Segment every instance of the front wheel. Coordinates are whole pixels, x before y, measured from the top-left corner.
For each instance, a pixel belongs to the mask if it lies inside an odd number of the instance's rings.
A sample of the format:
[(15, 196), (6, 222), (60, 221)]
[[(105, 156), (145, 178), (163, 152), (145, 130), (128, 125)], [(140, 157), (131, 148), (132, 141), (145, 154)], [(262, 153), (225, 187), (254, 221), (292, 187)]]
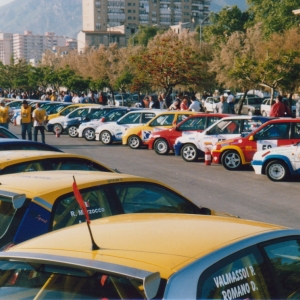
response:
[(101, 132), (100, 137), (101, 142), (106, 145), (111, 144), (112, 142), (112, 137), (110, 133), (111, 132), (104, 130), (106, 131)]
[(91, 141), (95, 140), (95, 130), (91, 128), (88, 128), (84, 130), (83, 133), (84, 138), (88, 141)]
[(159, 139), (155, 142), (154, 146), (155, 152), (160, 155), (165, 155), (169, 153), (170, 149), (168, 143), (165, 139)]
[(142, 143), (140, 138), (136, 135), (133, 135), (129, 137), (128, 140), (128, 144), (131, 149), (136, 149), (140, 148)]
[(233, 151), (229, 150), (224, 153), (222, 157), (222, 163), (225, 168), (225, 169), (230, 170), (236, 170), (240, 168), (241, 164), (241, 159), (239, 154), (235, 151)]
[(282, 181), (286, 179), (288, 177), (289, 173), (287, 166), (283, 161), (278, 160), (274, 160), (274, 161), (269, 162), (266, 168), (266, 174), (269, 179), (273, 181)]
[(196, 146), (192, 144), (187, 144), (183, 146), (181, 151), (181, 155), (184, 160), (188, 162), (193, 162), (197, 160), (198, 158), (198, 150)]
[(76, 126), (72, 126), (68, 129), (68, 133), (70, 137), (74, 138), (78, 136), (77, 126), (76, 128)]

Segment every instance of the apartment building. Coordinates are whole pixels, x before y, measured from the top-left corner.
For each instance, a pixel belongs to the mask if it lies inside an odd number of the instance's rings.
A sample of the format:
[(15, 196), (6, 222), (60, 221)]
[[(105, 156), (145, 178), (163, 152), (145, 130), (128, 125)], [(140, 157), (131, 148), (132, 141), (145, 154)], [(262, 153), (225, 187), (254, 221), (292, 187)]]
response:
[[(125, 44), (130, 35), (135, 34), (139, 25), (153, 25), (163, 27), (168, 27), (182, 23), (191, 23), (198, 24), (207, 17), (210, 11), (210, 4), (211, 0), (82, 0), (83, 10), (83, 28), (77, 39), (84, 43), (86, 41), (85, 46), (89, 46), (85, 37), (91, 34), (95, 37), (97, 32), (100, 40), (100, 36), (108, 35), (104, 32), (110, 31), (113, 28), (124, 26)], [(77, 45), (82, 50), (84, 46)]]
[(35, 35), (30, 31), (25, 31), (24, 34), (13, 34), (13, 55), (16, 60), (20, 59), (24, 59), (27, 61), (35, 60), (37, 61), (41, 60), (43, 53), (47, 50), (53, 51), (54, 48), (58, 46), (65, 46), (67, 38), (62, 36), (57, 36), (52, 32), (46, 32), (45, 35)]
[(11, 33), (4, 33), (0, 32), (0, 61), (5, 65), (9, 64), (11, 58), (13, 46), (13, 34)]

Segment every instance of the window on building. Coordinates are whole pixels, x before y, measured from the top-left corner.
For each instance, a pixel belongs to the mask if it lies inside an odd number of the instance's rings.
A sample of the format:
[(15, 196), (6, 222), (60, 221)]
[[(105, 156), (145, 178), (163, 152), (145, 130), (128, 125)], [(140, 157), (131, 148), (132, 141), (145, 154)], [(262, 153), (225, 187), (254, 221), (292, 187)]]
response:
[(130, 16), (129, 15), (128, 20), (132, 20), (132, 17)]
[(95, 4), (96, 7), (100, 7), (100, 1), (96, 1)]
[(128, 6), (131, 6), (131, 3), (128, 3)]
[(129, 10), (128, 9), (128, 13), (131, 13), (133, 11)]

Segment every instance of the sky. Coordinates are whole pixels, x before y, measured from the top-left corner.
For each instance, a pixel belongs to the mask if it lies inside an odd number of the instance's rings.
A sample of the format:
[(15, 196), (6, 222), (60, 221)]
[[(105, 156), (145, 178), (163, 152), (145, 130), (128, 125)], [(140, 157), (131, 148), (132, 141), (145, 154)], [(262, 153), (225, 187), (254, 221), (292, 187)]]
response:
[(1, 6), (13, 1), (14, 0), (0, 0), (0, 6)]

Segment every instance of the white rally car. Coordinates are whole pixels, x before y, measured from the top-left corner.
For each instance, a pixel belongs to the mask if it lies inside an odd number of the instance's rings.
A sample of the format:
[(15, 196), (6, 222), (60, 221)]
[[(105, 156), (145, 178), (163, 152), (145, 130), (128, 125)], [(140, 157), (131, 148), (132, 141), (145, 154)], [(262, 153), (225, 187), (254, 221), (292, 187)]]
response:
[(243, 116), (239, 115), (239, 116), (226, 117), (218, 121), (212, 125), (202, 132), (200, 132), (184, 135), (176, 139), (174, 147), (175, 155), (179, 156), (181, 155), (184, 160), (188, 162), (196, 161), (200, 155), (204, 155), (206, 148), (210, 149), (218, 142), (224, 140), (235, 138), (241, 136), (241, 134), (245, 135), (251, 132), (256, 129), (261, 125), (266, 122), (272, 119), (268, 117), (256, 116)]
[(282, 181), (286, 179), (291, 175), (296, 175), (300, 174), (300, 143), (296, 143), (298, 144), (272, 148), (256, 152), (251, 163), (254, 169), (255, 173), (260, 175), (265, 174), (270, 180), (275, 181)]
[(95, 139), (102, 142), (104, 144), (110, 144), (113, 142), (122, 142), (122, 136), (127, 129), (136, 126), (143, 125), (149, 121), (161, 112), (160, 110), (141, 110), (139, 111), (135, 111), (129, 112), (117, 121), (116, 122), (106, 123), (99, 124), (95, 132)]

